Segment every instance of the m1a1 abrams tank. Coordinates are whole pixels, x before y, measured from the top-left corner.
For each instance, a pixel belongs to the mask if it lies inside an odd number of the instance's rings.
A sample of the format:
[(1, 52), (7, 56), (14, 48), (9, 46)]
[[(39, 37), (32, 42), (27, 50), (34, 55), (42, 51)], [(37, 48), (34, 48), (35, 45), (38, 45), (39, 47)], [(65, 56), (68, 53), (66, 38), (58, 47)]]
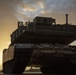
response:
[(74, 46), (68, 45), (75, 40), (76, 40), (76, 25), (72, 25), (68, 24), (68, 14), (66, 14), (66, 23), (62, 25), (58, 24), (56, 24), (55, 19), (48, 17), (34, 17), (36, 18), (32, 21), (34, 22), (26, 22), (26, 25), (23, 25), (23, 22), (18, 22), (18, 27), (11, 35), (11, 43), (8, 48), (9, 49), (4, 49), (3, 54), (3, 72), (9, 74), (7, 73), (14, 74), (19, 74), (23, 73), (26, 67), (29, 66), (40, 67), (41, 70), (43, 74), (52, 73), (70, 73), (68, 72), (75, 73), (76, 71), (75, 72), (76, 68), (76, 46)]

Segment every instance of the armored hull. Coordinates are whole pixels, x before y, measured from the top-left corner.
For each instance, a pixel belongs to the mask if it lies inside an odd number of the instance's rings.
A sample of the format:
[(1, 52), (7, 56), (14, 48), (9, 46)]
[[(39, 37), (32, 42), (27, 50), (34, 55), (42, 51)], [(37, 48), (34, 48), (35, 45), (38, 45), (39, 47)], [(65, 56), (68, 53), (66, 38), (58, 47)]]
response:
[[(37, 26), (36, 24), (37, 28), (35, 30), (29, 26), (28, 25), (29, 31), (26, 26), (26, 29), (24, 26), (24, 30), (23, 28), (21, 35), (22, 34), (21, 36), (19, 32), (21, 28), (18, 29), (15, 33), (17, 32), (16, 36), (18, 37), (12, 37), (11, 39), (12, 41), (11, 45), (12, 44), (17, 43), (32, 43), (36, 44), (41, 43), (47, 43), (56, 44), (60, 44), (67, 45), (74, 41), (76, 38), (76, 26), (72, 25), (45, 25), (43, 26), (45, 27), (41, 28), (43, 25), (42, 26), (40, 25)], [(12, 38), (15, 39), (13, 41)], [(35, 25), (32, 26), (35, 27)], [(10, 35), (13, 36), (13, 35), (14, 34)]]
[[(44, 72), (46, 73), (51, 73), (58, 72), (56, 68), (59, 67), (60, 67), (59, 71), (59, 72), (62, 72), (63, 69), (65, 69), (66, 72), (66, 68), (68, 71), (71, 70), (71, 73), (75, 73), (76, 71), (75, 72), (76, 58), (76, 48), (75, 46), (57, 45), (56, 46), (48, 44), (41, 44), (37, 45), (31, 44), (17, 44), (14, 46), (10, 46), (8, 50), (4, 50), (3, 58), (4, 56), (3, 60), (4, 64), (3, 62), (3, 69), (4, 73), (8, 73), (6, 74), (10, 73), (19, 74), (23, 72), (26, 66), (30, 66), (39, 67), (43, 68), (44, 66), (44, 68), (47, 67), (46, 70), (42, 71), (44, 74)], [(51, 71), (49, 72), (48, 72), (48, 68), (50, 68)], [(52, 71), (53, 69), (55, 71)], [(9, 57), (8, 55), (9, 53)], [(60, 70), (61, 69), (62, 69), (61, 71)], [(67, 67), (66, 66), (67, 64)], [(64, 73), (64, 70), (63, 72)]]
[(75, 68), (76, 70), (76, 46), (69, 46), (69, 44), (75, 40), (76, 40), (76, 26), (74, 25), (70, 25), (67, 23), (63, 25), (56, 24), (55, 19), (46, 17), (37, 17), (32, 21), (34, 22), (30, 22), (26, 23), (26, 26), (23, 25), (23, 23), (18, 24), (18, 28), (11, 34), (11, 43), (8, 49), (5, 49), (3, 52), (3, 71), (4, 73), (21, 74), (24, 70), (27, 67), (25, 66), (29, 66), (40, 67), (42, 72), (45, 74), (48, 73), (53, 73), (57, 72), (56, 73), (60, 72), (65, 73), (63, 72), (67, 73), (71, 72), (72, 73), (76, 73)]

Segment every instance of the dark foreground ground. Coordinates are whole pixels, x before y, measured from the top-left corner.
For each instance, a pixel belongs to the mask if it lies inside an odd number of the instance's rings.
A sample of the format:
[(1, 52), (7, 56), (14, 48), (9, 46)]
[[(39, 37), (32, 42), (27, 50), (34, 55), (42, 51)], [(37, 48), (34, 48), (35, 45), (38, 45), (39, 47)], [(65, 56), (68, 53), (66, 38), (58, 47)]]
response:
[(25, 72), (22, 74), (3, 74), (3, 72), (0, 72), (0, 75), (76, 75), (76, 74), (42, 74), (42, 72), (41, 71), (37, 72), (36, 72), (30, 71), (32, 72)]
[(76, 74), (43, 74), (40, 72), (26, 72), (28, 73), (20, 74), (6, 74), (0, 73), (0, 75), (76, 75)]
[(0, 75), (44, 75), (40, 72), (25, 72), (22, 74), (4, 74), (1, 72), (0, 71)]

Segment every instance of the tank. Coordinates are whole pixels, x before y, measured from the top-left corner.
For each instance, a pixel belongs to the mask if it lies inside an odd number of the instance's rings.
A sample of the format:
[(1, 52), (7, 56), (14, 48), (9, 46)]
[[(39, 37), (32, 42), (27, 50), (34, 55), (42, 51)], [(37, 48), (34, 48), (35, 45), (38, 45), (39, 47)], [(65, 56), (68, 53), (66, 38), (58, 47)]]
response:
[(23, 22), (18, 22), (18, 27), (11, 35), (11, 43), (8, 48), (9, 49), (4, 49), (3, 52), (3, 72), (7, 74), (22, 74), (27, 66), (40, 67), (41, 70), (43, 74), (58, 73), (76, 73), (76, 46), (74, 46), (68, 45), (75, 40), (76, 40), (76, 25), (74, 25), (68, 24), (68, 14), (66, 14), (66, 23), (64, 24), (56, 24), (56, 20), (50, 17), (42, 17), (38, 16), (33, 19), (33, 22), (26, 22), (26, 24), (23, 24)]

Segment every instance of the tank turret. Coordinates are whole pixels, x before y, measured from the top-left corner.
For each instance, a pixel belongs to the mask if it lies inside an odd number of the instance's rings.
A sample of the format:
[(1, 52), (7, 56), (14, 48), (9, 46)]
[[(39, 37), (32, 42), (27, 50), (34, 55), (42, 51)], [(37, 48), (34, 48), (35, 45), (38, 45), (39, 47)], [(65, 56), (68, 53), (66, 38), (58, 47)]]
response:
[(45, 25), (45, 24), (49, 25), (47, 24), (52, 25), (53, 23), (56, 24), (55, 19), (54, 19), (50, 17), (40, 17), (38, 16), (34, 18), (33, 21), (35, 24), (41, 24)]
[(76, 41), (76, 26), (74, 25), (70, 25), (68, 24), (67, 15), (66, 16), (66, 24), (61, 24), (63, 25), (57, 24), (56, 25), (55, 19), (48, 17), (38, 17), (38, 16), (33, 19), (33, 22), (27, 22), (27, 25), (23, 25), (23, 24), (21, 21), (18, 26), (19, 28), (16, 29), (11, 35), (11, 44), (13, 45), (15, 43), (26, 43), (24, 42), (29, 43), (36, 43), (34, 44), (39, 43), (50, 43), (55, 44), (55, 43), (67, 45), (74, 41), (75, 39)]

